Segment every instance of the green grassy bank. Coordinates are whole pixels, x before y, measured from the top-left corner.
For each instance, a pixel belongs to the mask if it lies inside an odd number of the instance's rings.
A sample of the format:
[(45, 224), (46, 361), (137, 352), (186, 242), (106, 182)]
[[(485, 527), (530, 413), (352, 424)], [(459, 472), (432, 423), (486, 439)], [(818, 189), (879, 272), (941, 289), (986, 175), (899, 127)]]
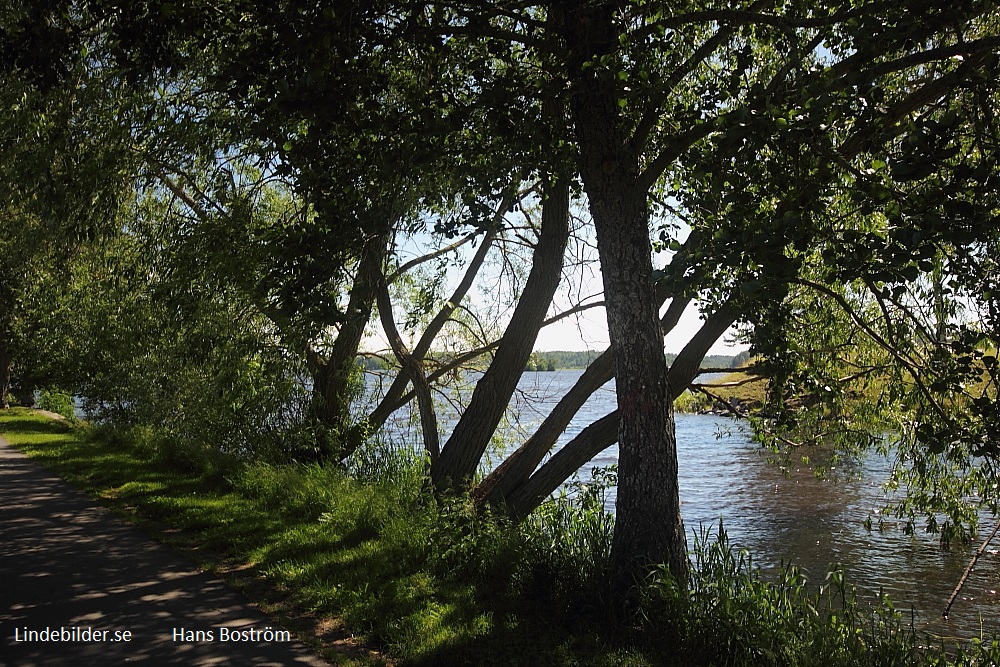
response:
[[(612, 524), (601, 508), (601, 487), (587, 487), (580, 502), (553, 501), (521, 527), (477, 515), (462, 500), (438, 501), (423, 490), (420, 464), (396, 453), (371, 449), (350, 470), (320, 466), (247, 464), (138, 430), (126, 434), (68, 427), (26, 410), (0, 411), (0, 432), (14, 445), (207, 568), (217, 571), (289, 626), (323, 649), (338, 665), (624, 665), (997, 665), (1000, 649), (996, 643), (974, 644), (947, 657), (938, 649), (924, 649), (890, 604), (870, 611), (855, 604), (848, 585), (835, 573), (817, 590), (792, 567), (779, 582), (761, 582), (747, 556), (730, 548), (724, 540), (702, 540), (693, 551), (694, 580), (684, 593), (662, 572), (654, 572), (640, 591), (638, 607), (627, 612), (610, 608), (604, 581)], [(344, 640), (355, 632), (364, 642)]]

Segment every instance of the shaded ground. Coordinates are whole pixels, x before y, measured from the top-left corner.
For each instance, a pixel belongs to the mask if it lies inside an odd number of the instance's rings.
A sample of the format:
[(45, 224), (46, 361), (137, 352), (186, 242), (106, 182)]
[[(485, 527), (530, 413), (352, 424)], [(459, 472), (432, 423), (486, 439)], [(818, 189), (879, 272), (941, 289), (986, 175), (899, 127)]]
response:
[[(175, 553), (124, 522), (18, 452), (0, 437), (0, 666), (9, 667), (142, 664), (155, 665), (241, 665), (320, 666), (328, 664), (299, 641), (282, 641), (280, 634), (272, 641), (220, 641), (223, 627), (232, 630), (283, 630), (219, 580), (198, 570)], [(28, 631), (46, 631), (77, 628), (108, 632), (106, 641), (16, 641)], [(189, 641), (183, 631), (210, 631), (213, 641)], [(116, 632), (131, 632), (130, 641), (114, 641)]]

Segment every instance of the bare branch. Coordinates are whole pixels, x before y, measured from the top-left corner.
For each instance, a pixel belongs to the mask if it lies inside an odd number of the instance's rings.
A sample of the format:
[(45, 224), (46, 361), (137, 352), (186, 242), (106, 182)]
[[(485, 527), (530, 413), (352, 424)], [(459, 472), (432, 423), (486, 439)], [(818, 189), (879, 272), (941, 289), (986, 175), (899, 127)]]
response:
[[(701, 392), (712, 400), (723, 404), (734, 416), (749, 420), (751, 416), (728, 400), (702, 387), (692, 387), (697, 391)], [(793, 441), (773, 431), (767, 431), (774, 437), (790, 447), (796, 448), (803, 447), (802, 443)]]
[[(497, 347), (501, 341), (497, 340), (465, 352), (457, 356), (428, 375), (428, 382), (434, 382), (449, 374), (453, 374), (471, 361), (489, 353)], [(595, 308), (604, 307), (604, 301), (596, 301), (584, 304), (580, 304), (557, 314), (544, 320), (542, 327), (548, 326), (576, 314)], [(416, 394), (412, 391), (401, 395), (392, 405), (380, 406), (376, 409), (381, 420), (376, 421), (376, 411), (369, 420), (373, 423), (383, 423), (389, 414), (400, 408), (414, 398)], [(381, 413), (388, 408), (388, 413), (382, 418)]]
[(376, 287), (376, 295), (381, 323), (394, 353), (414, 385), (418, 402), (424, 446), (433, 461), (440, 455), (440, 447), (436, 416), (428, 382), (421, 361), (410, 354), (402, 340), (392, 314), (392, 306), (387, 283), (384, 279), (379, 281)]
[(764, 381), (768, 379), (766, 376), (752, 376), (739, 381), (735, 381), (714, 383), (693, 383), (688, 387), (692, 389), (730, 388), (737, 387), (756, 382)]
[(157, 169), (157, 178), (180, 200), (191, 210), (200, 221), (206, 221), (210, 217), (207, 211), (181, 186), (168, 176), (162, 168)]
[(478, 229), (468, 235), (457, 241), (431, 252), (412, 259), (401, 265), (395, 270), (386, 276), (386, 281), (391, 284), (397, 281), (404, 273), (421, 264), (451, 252), (469, 243), (479, 236), (481, 231)]

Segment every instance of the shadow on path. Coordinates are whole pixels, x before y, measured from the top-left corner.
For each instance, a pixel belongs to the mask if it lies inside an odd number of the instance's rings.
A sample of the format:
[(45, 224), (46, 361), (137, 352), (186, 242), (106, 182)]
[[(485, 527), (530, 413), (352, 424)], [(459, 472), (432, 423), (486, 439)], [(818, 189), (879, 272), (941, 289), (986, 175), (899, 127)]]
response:
[[(221, 641), (222, 629), (284, 631), (216, 578), (199, 571), (175, 553), (153, 541), (17, 451), (0, 437), (0, 665), (7, 667), (41, 667), (68, 665), (177, 665), (322, 666), (328, 664), (300, 642), (275, 637), (274, 641)], [(28, 631), (43, 631), (47, 628), (59, 632), (62, 627), (71, 633), (74, 628), (108, 631), (106, 641), (18, 641)], [(184, 641), (180, 630), (211, 632), (212, 641)], [(131, 632), (131, 641), (113, 641), (115, 632)]]

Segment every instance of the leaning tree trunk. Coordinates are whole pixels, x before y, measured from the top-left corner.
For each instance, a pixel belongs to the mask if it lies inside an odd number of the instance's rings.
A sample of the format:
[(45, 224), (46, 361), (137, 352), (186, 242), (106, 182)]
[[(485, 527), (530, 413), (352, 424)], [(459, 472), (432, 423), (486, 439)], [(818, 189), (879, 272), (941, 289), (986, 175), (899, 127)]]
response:
[(438, 457), (440, 453), (439, 438), (436, 413), (433, 404), (431, 388), (427, 378), (422, 359), (409, 351), (403, 341), (394, 319), (392, 304), (387, 283), (384, 279), (379, 282), (377, 293), (377, 299), (380, 321), (391, 348), (401, 366), (400, 375), (406, 374), (412, 381), (417, 399), (424, 446), (430, 457), (432, 464)]
[(618, 104), (620, 93), (613, 68), (601, 63), (601, 59), (618, 45), (612, 28), (614, 8), (611, 2), (583, 7), (565, 5), (564, 38), (575, 52), (570, 60), (571, 109), (579, 150), (580, 170), (595, 226), (603, 279), (610, 341), (615, 350), (618, 413), (619, 468), (615, 528), (612, 547), (613, 587), (620, 597), (654, 564), (664, 563), (681, 583), (686, 586), (688, 564), (685, 534), (680, 512), (676, 435), (653, 281), (647, 193), (639, 184), (639, 154), (629, 146), (629, 132)]
[(533, 254), (532, 267), (520, 298), (490, 366), (477, 383), (469, 404), (434, 464), (431, 473), (434, 485), (439, 489), (463, 489), (469, 485), (510, 400), (532, 351), (536, 339), (561, 278), (564, 254), (569, 235), (569, 179), (554, 176), (544, 187), (541, 229), (538, 243)]
[(352, 424), (349, 405), (353, 398), (352, 376), (356, 373), (357, 356), (362, 337), (371, 317), (378, 282), (381, 278), (387, 251), (388, 236), (380, 235), (370, 239), (363, 247), (343, 324), (327, 358), (314, 353), (310, 355), (313, 378), (312, 418), (327, 431), (326, 443), (321, 443), (320, 457), (343, 460), (355, 451), (361, 440)]
[[(513, 519), (520, 520), (536, 508), (538, 504), (593, 456), (580, 460), (576, 452), (570, 459), (561, 453), (555, 456), (569, 461), (578, 460), (579, 464), (569, 470), (550, 487), (553, 477), (549, 474), (540, 480), (535, 470), (553, 447), (579, 410), (594, 392), (614, 377), (614, 348), (609, 348), (592, 362), (570, 390), (563, 396), (531, 437), (479, 483), (471, 495), (478, 504), (501, 508)], [(661, 335), (665, 336), (671, 332), (692, 300), (692, 296), (678, 297), (661, 283), (657, 287), (657, 310), (668, 298), (672, 301), (660, 321)], [(670, 267), (680, 272), (689, 260), (685, 255), (698, 247), (701, 243), (700, 234), (692, 231), (679, 253), (674, 256)], [(688, 357), (693, 357), (701, 347), (688, 345), (670, 369), (669, 383), (675, 396), (689, 385), (689, 380), (678, 384), (674, 379), (678, 364)], [(617, 441), (617, 413), (615, 413), (611, 430), (614, 434), (607, 446)], [(707, 351), (706, 346), (694, 362), (696, 369)], [(546, 463), (545, 473), (558, 473)], [(695, 340), (705, 340), (700, 333)]]

